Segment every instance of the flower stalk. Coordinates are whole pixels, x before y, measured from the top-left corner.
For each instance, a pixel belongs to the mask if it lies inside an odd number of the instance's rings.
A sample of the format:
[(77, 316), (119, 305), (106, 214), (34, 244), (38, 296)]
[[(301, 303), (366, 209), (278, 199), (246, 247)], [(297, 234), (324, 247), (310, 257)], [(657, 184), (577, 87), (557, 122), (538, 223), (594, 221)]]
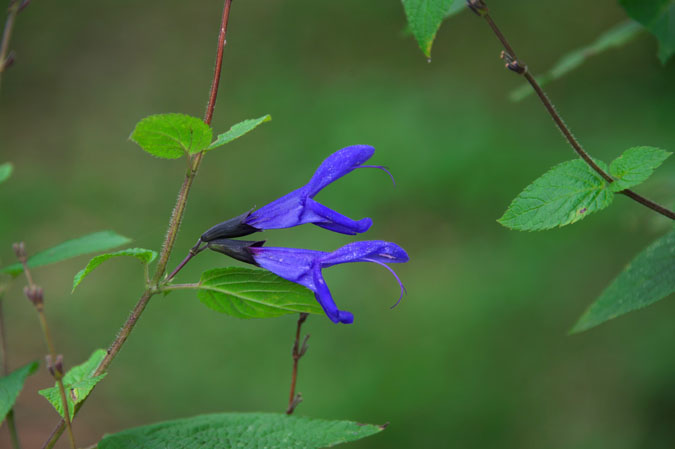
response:
[(302, 395), (299, 393), (295, 393), (297, 378), (299, 361), (305, 354), (308, 348), (307, 344), (310, 334), (306, 335), (300, 344), (301, 329), (303, 324), (310, 314), (305, 313), (301, 313), (297, 322), (295, 340), (293, 346), (292, 353), (293, 363), (292, 374), (288, 406), (286, 412), (287, 415), (291, 415), (295, 409), (302, 401)]

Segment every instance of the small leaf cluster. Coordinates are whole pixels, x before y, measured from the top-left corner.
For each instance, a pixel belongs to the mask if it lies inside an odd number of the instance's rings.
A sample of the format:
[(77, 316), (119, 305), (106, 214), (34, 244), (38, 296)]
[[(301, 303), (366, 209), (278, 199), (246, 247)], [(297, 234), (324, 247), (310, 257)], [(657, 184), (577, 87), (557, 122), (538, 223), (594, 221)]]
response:
[(175, 159), (196, 154), (205, 151), (209, 151), (224, 145), (238, 138), (251, 131), (264, 122), (271, 120), (269, 115), (243, 121), (232, 126), (230, 130), (217, 136), (216, 140), (212, 142), (213, 136), (213, 131), (211, 127), (198, 118), (183, 114), (169, 113), (153, 115), (145, 118), (138, 123), (129, 138), (136, 143), (145, 151), (157, 157), (167, 159)]
[(564, 162), (556, 166), (529, 185), (515, 198), (502, 217), (498, 221), (503, 225), (514, 230), (529, 231), (546, 230), (574, 223), (593, 213), (608, 207), (612, 202), (614, 194), (633, 187), (647, 180), (656, 168), (662, 164), (672, 153), (653, 147), (642, 146), (628, 149), (608, 167), (601, 161), (595, 161), (599, 167), (612, 176), (614, 181), (609, 183), (581, 159)]

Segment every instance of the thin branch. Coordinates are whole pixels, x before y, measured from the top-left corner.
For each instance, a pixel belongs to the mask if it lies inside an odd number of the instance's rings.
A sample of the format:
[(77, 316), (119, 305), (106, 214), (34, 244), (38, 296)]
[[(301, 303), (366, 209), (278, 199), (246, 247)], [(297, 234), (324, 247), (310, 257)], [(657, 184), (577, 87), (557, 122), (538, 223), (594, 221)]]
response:
[[(158, 293), (158, 284), (164, 273), (182, 220), (191, 186), (203, 157), (203, 152), (193, 157), (191, 167), (187, 171), (169, 222), (169, 227), (161, 251), (158, 264), (150, 285), (142, 295), (119, 333), (108, 350), (107, 354), (93, 375), (96, 376), (102, 374), (112, 362), (129, 336), (152, 296)], [(225, 0), (221, 22), (213, 81), (210, 89), (209, 100), (204, 119), (205, 123), (210, 124), (212, 119), (218, 92), (224, 47), (226, 43), (227, 26), (232, 0)], [(43, 449), (49, 449), (54, 446), (63, 432), (65, 422), (61, 420), (43, 446)], [(85, 401), (81, 401), (75, 408), (75, 414), (81, 408)]]
[(293, 364), (288, 407), (285, 414), (291, 415), (302, 400), (301, 394), (297, 394), (295, 393), (298, 370), (299, 361), (305, 354), (308, 348), (307, 343), (309, 336), (307, 334), (300, 345), (300, 341), (301, 329), (309, 314), (305, 313), (301, 313), (297, 322), (296, 334), (292, 352)]
[(57, 355), (51, 334), (49, 329), (44, 311), (43, 289), (35, 284), (28, 266), (24, 242), (14, 244), (14, 250), (18, 259), (23, 266), (23, 271), (27, 281), (28, 286), (24, 288), (24, 292), (27, 298), (32, 302), (38, 315), (42, 331), (48, 351), (47, 362), (48, 360), (48, 369), (56, 381), (59, 389), (61, 402), (64, 414), (66, 427), (68, 431), (70, 443), (72, 449), (77, 449), (71, 423), (68, 404), (64, 385), (62, 380), (64, 373), (62, 360), (62, 356)]
[[(567, 141), (581, 158), (608, 183), (614, 182), (612, 176), (600, 167), (584, 149), (575, 137), (539, 84), (523, 62), (518, 60), (515, 51), (505, 36), (490, 15), (488, 8), (483, 0), (467, 0), (468, 7), (478, 15), (483, 17), (506, 51), (502, 52), (502, 57), (506, 62), (506, 67), (525, 78), (532, 87), (549, 114)], [(675, 213), (660, 205), (628, 189), (618, 192), (668, 218), (675, 220)]]
[(19, 11), (21, 5), (19, 1), (15, 0), (10, 0), (10, 6), (9, 6), (1, 43), (0, 44), (0, 85), (2, 80), (2, 76), (6, 68), (9, 67), (8, 60), (9, 47), (16, 17)]

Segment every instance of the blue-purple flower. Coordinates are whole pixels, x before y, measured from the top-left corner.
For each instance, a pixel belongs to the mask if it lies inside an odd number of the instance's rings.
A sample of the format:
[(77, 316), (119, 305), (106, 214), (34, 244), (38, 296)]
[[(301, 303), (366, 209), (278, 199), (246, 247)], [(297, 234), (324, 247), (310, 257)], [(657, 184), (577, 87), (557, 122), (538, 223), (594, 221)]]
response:
[(353, 313), (338, 309), (324, 280), (321, 269), (340, 264), (354, 262), (372, 262), (383, 266), (391, 272), (398, 282), (401, 289), (400, 300), (405, 290), (399, 278), (393, 270), (386, 264), (391, 263), (403, 263), (409, 260), (407, 253), (399, 246), (393, 243), (384, 241), (365, 241), (350, 243), (332, 252), (326, 252), (302, 249), (290, 248), (266, 247), (262, 246), (264, 242), (248, 242), (226, 239), (218, 239), (208, 243), (209, 248), (246, 262), (254, 264), (268, 270), (285, 279), (303, 286), (314, 292), (316, 298), (324, 310), (329, 319), (336, 323), (353, 323)]
[(339, 150), (323, 161), (307, 184), (260, 208), (212, 227), (202, 235), (201, 241), (208, 242), (216, 239), (238, 237), (269, 229), (287, 228), (310, 223), (338, 233), (353, 235), (367, 231), (373, 222), (370, 218), (355, 220), (338, 213), (313, 199), (327, 185), (358, 168), (368, 167), (381, 169), (388, 173), (383, 166), (363, 165), (374, 154), (374, 148), (366, 145), (354, 145)]

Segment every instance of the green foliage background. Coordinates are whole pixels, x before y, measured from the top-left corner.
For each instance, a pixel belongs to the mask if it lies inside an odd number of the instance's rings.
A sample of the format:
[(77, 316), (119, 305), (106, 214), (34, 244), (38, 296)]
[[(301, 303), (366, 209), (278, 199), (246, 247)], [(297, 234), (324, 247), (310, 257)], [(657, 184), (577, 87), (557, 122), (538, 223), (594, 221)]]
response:
[[(483, 23), (467, 12), (454, 17), (439, 30), (429, 65), (412, 38), (401, 36), (406, 23), (399, 1), (287, 2), (261, 0), (233, 4), (221, 89), (213, 125), (218, 134), (240, 120), (270, 113), (274, 119), (249, 135), (207, 155), (193, 189), (171, 268), (177, 264), (204, 229), (303, 185), (323, 158), (341, 147), (364, 142), (378, 148), (372, 162), (387, 165), (397, 179), (395, 188), (383, 173), (355, 171), (322, 193), (320, 201), (352, 217), (372, 216), (375, 225), (364, 237), (399, 242), (411, 255), (411, 263), (395, 267), (410, 292), (396, 309), (389, 310), (399, 291), (387, 271), (366, 264), (335, 267), (324, 271), (337, 303), (357, 316), (354, 326), (336, 326), (324, 318), (310, 317), (304, 329), (312, 334), (308, 355), (301, 363), (298, 389), (305, 399), (296, 413), (312, 417), (392, 424), (384, 433), (351, 445), (355, 448), (427, 447), (500, 448), (668, 448), (675, 437), (675, 338), (673, 298), (583, 334), (565, 335), (582, 312), (641, 249), (669, 229), (668, 221), (622, 197), (610, 208), (571, 226), (542, 234), (509, 231), (496, 222), (512, 199), (537, 176), (574, 155), (533, 97), (514, 105), (507, 96), (522, 80), (503, 69), (496, 40)], [(0, 187), (0, 255), (3, 265), (12, 261), (11, 242), (24, 239), (33, 253), (67, 239), (108, 228), (135, 239), (133, 246), (158, 249), (186, 166), (178, 161), (158, 161), (126, 139), (140, 119), (153, 113), (178, 112), (200, 116), (207, 101), (221, 2), (139, 2), (123, 0), (76, 4), (34, 3), (19, 16), (13, 41), (18, 61), (4, 77), (0, 102), (0, 162), (12, 161), (15, 173)], [(231, 319), (205, 308), (191, 291), (155, 297), (105, 380), (101, 382), (73, 425), (81, 445), (93, 444), (104, 432), (202, 413), (230, 411), (284, 411), (287, 399), (295, 316), (257, 321)], [(656, 42), (646, 34), (624, 48), (598, 56), (546, 89), (571, 127), (594, 157), (610, 161), (630, 146), (647, 145), (674, 150), (675, 62), (662, 67), (654, 56)], [(34, 270), (38, 282), (45, 287), (46, 308), (59, 352), (64, 352), (67, 368), (83, 362), (95, 348), (107, 346), (137, 299), (144, 281), (137, 262), (118, 258), (97, 269), (71, 296), (72, 278), (88, 261), (88, 257)], [(587, 43), (626, 17), (615, 0), (544, 2), (492, 0), (490, 9), (534, 74), (543, 72), (567, 52)], [(44, 351), (36, 316), (16, 283), (5, 301), (12, 368), (37, 359)], [(15, 412), (27, 448), (41, 444), (58, 416), (36, 390), (53, 385), (43, 368), (28, 380)], [(310, 226), (264, 233), (270, 245), (331, 250), (354, 239)], [(639, 191), (672, 207), (675, 164), (670, 160)], [(219, 254), (204, 253), (179, 274), (178, 282), (196, 282), (202, 270), (232, 264)], [(0, 429), (0, 445), (9, 444), (6, 426)]]

